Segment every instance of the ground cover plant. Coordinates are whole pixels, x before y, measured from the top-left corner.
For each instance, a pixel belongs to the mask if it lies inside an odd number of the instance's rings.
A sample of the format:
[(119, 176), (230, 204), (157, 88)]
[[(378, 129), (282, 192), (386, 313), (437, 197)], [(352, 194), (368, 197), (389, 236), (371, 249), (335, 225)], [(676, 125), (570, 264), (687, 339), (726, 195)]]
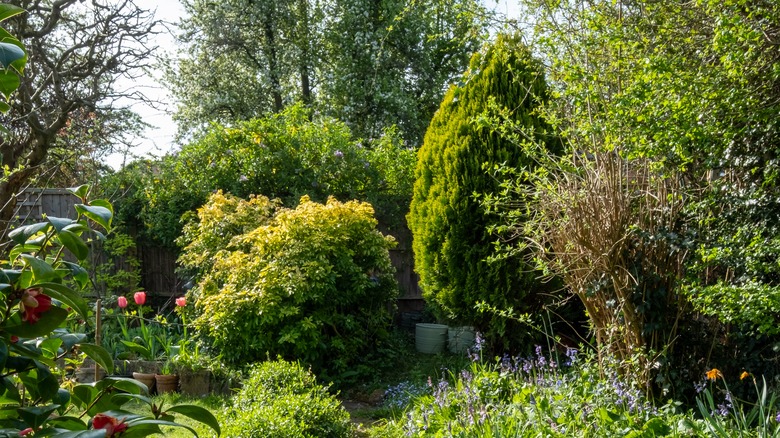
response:
[(385, 420), (378, 422), (366, 432), (373, 438), (408, 437), (526, 437), (553, 436), (632, 437), (729, 437), (744, 436), (773, 437), (780, 436), (780, 408), (774, 395), (747, 373), (733, 379), (753, 386), (755, 396), (752, 401), (737, 398), (728, 389), (722, 373), (716, 369), (710, 370), (695, 383), (699, 391), (698, 408), (691, 409), (672, 401), (658, 405), (628, 378), (621, 376), (620, 361), (611, 361), (606, 368), (603, 359), (591, 353), (581, 353), (571, 348), (547, 353), (539, 345), (530, 356), (482, 358), (477, 350), (472, 352), (473, 362), (465, 367), (448, 370), (439, 378), (430, 378), (426, 381), (408, 381), (388, 388), (385, 400)]

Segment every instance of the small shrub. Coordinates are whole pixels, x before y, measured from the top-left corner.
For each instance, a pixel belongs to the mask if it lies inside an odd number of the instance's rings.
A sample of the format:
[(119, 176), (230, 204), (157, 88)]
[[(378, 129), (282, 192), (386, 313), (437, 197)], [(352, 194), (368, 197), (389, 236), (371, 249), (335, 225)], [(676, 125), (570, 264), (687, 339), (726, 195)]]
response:
[(336, 398), (328, 392), (328, 388), (316, 383), (316, 378), (310, 371), (306, 371), (300, 364), (278, 360), (260, 364), (252, 370), (242, 389), (233, 399), (232, 405), (224, 412), (224, 436), (249, 438), (256, 437), (272, 438), (321, 437), (335, 438), (352, 436), (352, 429), (349, 416)]

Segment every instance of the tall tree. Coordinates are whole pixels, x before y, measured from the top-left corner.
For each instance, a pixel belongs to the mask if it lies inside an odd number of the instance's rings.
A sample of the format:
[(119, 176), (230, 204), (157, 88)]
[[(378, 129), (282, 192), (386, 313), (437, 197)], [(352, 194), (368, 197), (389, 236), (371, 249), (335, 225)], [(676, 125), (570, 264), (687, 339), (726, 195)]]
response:
[(124, 140), (123, 134), (138, 120), (132, 117), (126, 105), (119, 104), (118, 99), (125, 97), (141, 97), (138, 90), (118, 90), (117, 82), (120, 77), (133, 78), (141, 74), (144, 66), (148, 65), (153, 48), (148, 45), (148, 37), (156, 28), (150, 12), (138, 8), (131, 0), (116, 1), (96, 0), (87, 3), (77, 0), (16, 0), (11, 2), (27, 11), (8, 22), (10, 31), (25, 43), (29, 56), (24, 78), (10, 105), (10, 111), (2, 117), (2, 125), (10, 129), (0, 144), (0, 156), (6, 173), (0, 182), (0, 220), (8, 221), (13, 214), (16, 195), (30, 179), (43, 170), (52, 149), (69, 150), (87, 145), (105, 150)]
[(557, 139), (549, 134), (549, 127), (536, 111), (550, 97), (541, 65), (517, 36), (499, 35), (495, 43), (473, 57), (463, 85), (449, 90), (426, 132), (424, 144), (419, 151), (415, 174), (416, 178), (408, 222), (414, 238), (415, 269), (419, 274), (425, 298), (454, 320), (475, 326), (499, 342), (517, 341), (526, 330), (510, 329), (511, 321), (480, 313), (475, 307), (480, 301), (501, 309), (512, 308), (520, 312), (530, 310), (535, 295), (549, 289), (540, 283), (535, 272), (519, 257), (489, 262), (494, 250), (494, 239), (488, 228), (498, 222), (498, 216), (483, 209), (474, 194), (490, 194), (499, 191), (499, 182), (486, 171), (502, 163), (522, 168), (531, 168), (534, 163), (514, 144), (504, 138), (492, 127), (479, 123), (478, 119), (488, 114), (500, 114), (506, 119), (524, 128), (535, 140), (553, 150), (558, 147)]
[(283, 106), (302, 101), (317, 111), (344, 120), (357, 135), (366, 138), (378, 138), (384, 128), (397, 123), (405, 139), (418, 143), (446, 88), (466, 66), (470, 55), (477, 49), (483, 37), (485, 13), (477, 1), (444, 2), (437, 0), (375, 2), (362, 0), (334, 0), (323, 2), (304, 0), (271, 1), (267, 0), (229, 0), (217, 4), (203, 0), (189, 0), (184, 4), (189, 16), (183, 20), (180, 39), (185, 46), (178, 59), (168, 65), (167, 83), (181, 104), (175, 115), (183, 135), (201, 131), (212, 121), (226, 124), (279, 112)]

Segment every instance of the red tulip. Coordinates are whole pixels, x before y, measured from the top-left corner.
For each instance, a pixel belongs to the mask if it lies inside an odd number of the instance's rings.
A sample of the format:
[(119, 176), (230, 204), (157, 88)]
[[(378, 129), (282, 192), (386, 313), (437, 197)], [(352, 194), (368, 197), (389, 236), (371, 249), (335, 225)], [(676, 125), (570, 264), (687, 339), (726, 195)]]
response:
[(92, 420), (93, 427), (95, 430), (102, 429), (106, 430), (106, 437), (108, 438), (119, 434), (125, 431), (128, 427), (124, 420), (120, 421), (118, 419), (105, 414), (99, 413), (94, 416)]
[(178, 297), (180, 298), (176, 298), (175, 302), (176, 306), (182, 307), (186, 306), (186, 298), (184, 297)]
[(140, 306), (144, 304), (146, 300), (146, 293), (142, 291), (134, 293), (134, 300), (136, 304)]
[(40, 319), (40, 315), (49, 310), (52, 306), (50, 297), (42, 293), (42, 289), (37, 288), (26, 289), (22, 296), (20, 304), (23, 320), (31, 324), (35, 323)]
[(127, 307), (128, 303), (127, 298), (123, 296), (119, 296), (117, 300), (118, 306), (123, 309)]

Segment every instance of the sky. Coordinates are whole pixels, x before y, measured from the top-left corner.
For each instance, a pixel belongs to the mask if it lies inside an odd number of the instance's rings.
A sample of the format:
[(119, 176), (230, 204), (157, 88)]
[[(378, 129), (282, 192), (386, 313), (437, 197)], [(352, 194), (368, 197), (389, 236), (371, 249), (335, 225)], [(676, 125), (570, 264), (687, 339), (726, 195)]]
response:
[[(161, 85), (160, 72), (155, 72), (150, 75), (135, 80), (131, 83), (121, 83), (122, 88), (140, 88), (149, 97), (162, 103), (154, 107), (140, 103), (133, 104), (132, 108), (141, 116), (144, 121), (152, 126), (133, 142), (139, 145), (132, 150), (133, 156), (118, 153), (108, 156), (106, 161), (112, 168), (117, 169), (130, 162), (136, 157), (144, 158), (150, 155), (158, 157), (178, 149), (174, 139), (176, 131), (176, 125), (171, 116), (175, 108), (174, 99), (168, 95), (167, 90)], [(175, 23), (184, 15), (184, 10), (179, 0), (134, 0), (138, 6), (155, 12), (155, 17), (166, 22)], [(517, 5), (515, 0), (485, 0), (485, 4), (500, 13), (512, 17), (517, 15)], [(165, 31), (155, 36), (155, 42), (162, 52), (173, 54), (176, 44), (172, 34)]]
[[(140, 115), (144, 121), (153, 126), (144, 132), (142, 136), (134, 140), (138, 145), (131, 153), (141, 158), (149, 155), (161, 156), (178, 148), (175, 144), (174, 140), (176, 125), (172, 119), (171, 114), (175, 108), (175, 104), (161, 83), (159, 71), (152, 74), (139, 78), (131, 83), (120, 82), (120, 88), (140, 88), (147, 96), (162, 103), (156, 107), (140, 103), (134, 103), (131, 108)], [(155, 12), (156, 19), (174, 23), (183, 16), (184, 10), (178, 0), (134, 0), (135, 4), (142, 8)], [(164, 29), (161, 33), (155, 36), (155, 43), (163, 53), (173, 53), (175, 46), (175, 41), (172, 34)], [(128, 163), (134, 159), (130, 156), (126, 157), (122, 154), (114, 154), (106, 158), (107, 164), (116, 169), (121, 168), (124, 162)]]

